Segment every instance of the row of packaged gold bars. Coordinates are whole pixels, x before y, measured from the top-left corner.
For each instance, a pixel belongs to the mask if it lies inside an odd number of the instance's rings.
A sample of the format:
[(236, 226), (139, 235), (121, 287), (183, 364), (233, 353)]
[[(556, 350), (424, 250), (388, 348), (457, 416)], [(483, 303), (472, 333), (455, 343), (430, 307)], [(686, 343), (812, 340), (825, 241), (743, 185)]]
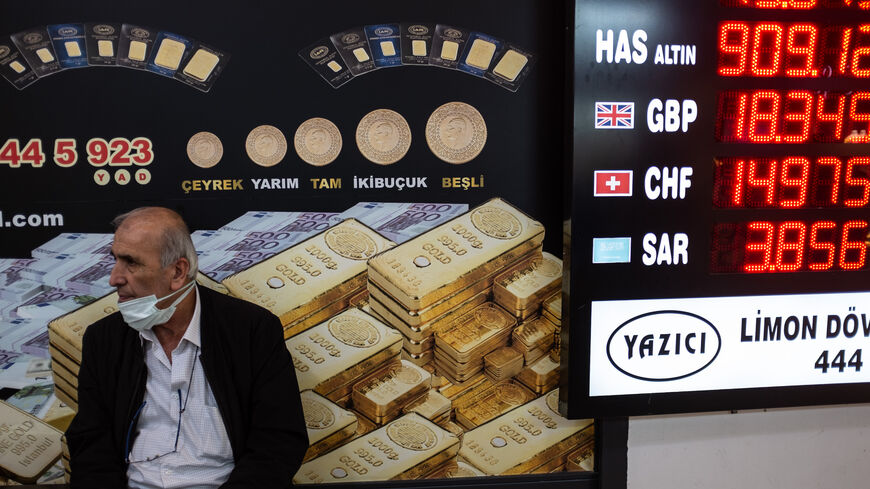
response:
[[(558, 346), (561, 315), (561, 260), (541, 251), (544, 227), (503, 200), (494, 199), (397, 247), (356, 220), (347, 220), (217, 284), (200, 274), (198, 284), (262, 305), (280, 317), (297, 374), (311, 443), (305, 463), (294, 480), (300, 483), (405, 478), (506, 474), (590, 468), (592, 431), (591, 420), (567, 420), (558, 414)], [(82, 335), (87, 326), (116, 310), (117, 297), (113, 293), (50, 323), (50, 346), (58, 396), (74, 408)]]

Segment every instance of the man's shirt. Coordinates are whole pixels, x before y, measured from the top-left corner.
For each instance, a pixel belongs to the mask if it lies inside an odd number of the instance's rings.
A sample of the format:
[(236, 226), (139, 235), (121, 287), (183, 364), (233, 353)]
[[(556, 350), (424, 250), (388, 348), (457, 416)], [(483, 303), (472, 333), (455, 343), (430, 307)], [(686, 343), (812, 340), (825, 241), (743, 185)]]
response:
[[(131, 450), (127, 472), (129, 488), (215, 488), (227, 480), (234, 466), (232, 450), (222, 418), (198, 357), (200, 346), (200, 298), (197, 290), (195, 312), (182, 339), (172, 353), (171, 363), (152, 330), (140, 332), (148, 372), (143, 407), (136, 422), (139, 433)], [(176, 452), (171, 453), (176, 446), (176, 435), (178, 439)]]

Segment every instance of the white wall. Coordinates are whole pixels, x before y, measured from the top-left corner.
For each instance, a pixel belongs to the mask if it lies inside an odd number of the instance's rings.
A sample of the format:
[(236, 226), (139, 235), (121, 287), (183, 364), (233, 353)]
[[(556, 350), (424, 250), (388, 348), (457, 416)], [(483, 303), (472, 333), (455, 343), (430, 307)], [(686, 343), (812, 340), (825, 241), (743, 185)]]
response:
[(628, 489), (634, 489), (857, 489), (870, 489), (870, 405), (852, 405), (703, 414), (638, 417), (629, 419), (628, 452)]

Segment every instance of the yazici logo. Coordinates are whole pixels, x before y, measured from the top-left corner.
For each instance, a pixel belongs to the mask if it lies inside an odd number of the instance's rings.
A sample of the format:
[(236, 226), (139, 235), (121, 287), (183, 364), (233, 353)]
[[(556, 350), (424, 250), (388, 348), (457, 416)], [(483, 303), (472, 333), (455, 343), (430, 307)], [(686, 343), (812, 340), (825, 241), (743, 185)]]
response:
[(721, 337), (715, 326), (703, 317), (685, 311), (665, 310), (645, 313), (625, 321), (611, 334), (607, 344), (607, 356), (613, 366), (626, 375), (643, 381), (671, 381), (691, 376), (703, 370), (715, 360), (721, 348)]

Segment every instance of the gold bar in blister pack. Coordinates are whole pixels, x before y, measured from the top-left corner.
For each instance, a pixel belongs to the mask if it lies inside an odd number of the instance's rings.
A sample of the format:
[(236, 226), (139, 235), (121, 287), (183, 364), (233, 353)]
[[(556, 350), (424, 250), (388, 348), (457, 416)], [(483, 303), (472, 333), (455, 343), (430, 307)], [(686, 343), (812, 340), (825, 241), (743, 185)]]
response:
[(548, 356), (544, 356), (531, 365), (523, 369), (515, 378), (538, 394), (544, 392), (558, 383), (558, 370), (559, 364), (555, 362)]
[(348, 219), (260, 263), (226, 278), (223, 283), (233, 295), (265, 307), (279, 317), (284, 325), (290, 324), (340, 298), (351, 295), (364, 287), (366, 280), (366, 260), (387, 249), (393, 247), (393, 243), (354, 219)]
[(434, 421), (445, 414), (449, 414), (452, 407), (452, 402), (434, 389), (430, 389), (427, 393), (419, 398), (408, 403), (402, 409), (403, 413), (415, 412), (428, 419)]
[(486, 474), (464, 461), (452, 460), (444, 464), (425, 476), (425, 479), (436, 479), (459, 478), (485, 476)]
[(314, 327), (285, 341), (286, 346), (292, 357), (300, 390), (311, 389), (322, 395), (327, 395), (341, 387), (354, 382), (369, 373), (370, 368), (381, 364), (400, 353), (402, 338), (398, 332), (369, 315), (358, 309), (351, 308)]
[(211, 278), (201, 272), (197, 272), (196, 279), (197, 284), (201, 286), (205, 287), (213, 291), (226, 295), (232, 295), (226, 287), (222, 283), (218, 282)]
[(353, 386), (352, 397), (354, 408), (376, 422), (397, 414), (406, 403), (429, 390), (431, 383), (431, 376), (429, 372), (405, 360), (392, 363), (369, 375), (358, 382)]
[[(408, 317), (406, 312), (397, 314), (396, 308), (401, 307), (385, 296), (381, 296), (381, 292), (371, 284), (369, 284), (371, 299), (370, 304), (373, 310), (383, 317), (387, 323), (399, 330), (406, 337), (418, 342), (431, 337), (439, 325), (448, 323), (457, 317), (488, 300), (490, 296), (489, 288), (485, 287), (474, 295), (457, 304), (447, 308), (445, 312), (421, 322), (414, 321), (418, 324), (412, 324), (405, 321)], [(420, 315), (414, 317), (420, 320)]]
[(510, 335), (511, 330), (516, 324), (516, 319), (494, 303), (488, 301), (453, 321), (450, 326), (435, 332), (436, 347), (458, 362), (467, 362), (473, 359), (478, 359), (482, 362), (483, 355), (503, 345), (493, 346)]
[(544, 464), (548, 460), (563, 453), (574, 444), (584, 442), (592, 436), (591, 430), (586, 431), (593, 423), (592, 419), (569, 420), (561, 416), (558, 411), (558, 388), (547, 394), (504, 414), (473, 430), (466, 432), (460, 452), (463, 458), (488, 475), (515, 474), (525, 473)]
[(327, 452), (348, 439), (356, 433), (358, 422), (356, 415), (349, 411), (342, 408), (311, 390), (303, 390), (300, 395), (309, 441), (309, 447), (305, 454), (305, 461), (309, 460)]
[(10, 475), (13, 480), (26, 484), (35, 483), (41, 474), (54, 464), (61, 456), (62, 449), (60, 440), (63, 433), (36, 417), (9, 404), (4, 401), (0, 401), (0, 448), (0, 471)]
[(433, 361), (434, 357), (432, 349), (419, 354), (414, 354), (409, 352), (403, 348), (401, 354), (401, 358), (404, 360), (409, 361), (415, 365), (421, 367), (428, 364)]
[(569, 453), (566, 458), (565, 469), (568, 471), (594, 471), (594, 440), (589, 442)]
[(49, 324), (49, 342), (76, 362), (81, 363), (82, 338), (87, 327), (101, 319), (117, 311), (117, 303), (118, 297), (117, 292), (113, 292), (91, 303), (53, 320)]
[(554, 294), (543, 301), (542, 308), (542, 312), (557, 326), (561, 326), (562, 308), (562, 298), (561, 291), (559, 291)]
[(419, 310), (495, 272), (541, 244), (544, 236), (543, 226), (501, 199), (493, 199), (472, 210), (371, 259), (369, 263), (369, 279), (394, 298), (409, 310)]
[(533, 313), (545, 298), (560, 287), (562, 274), (562, 261), (549, 253), (543, 252), (541, 256), (532, 259), (525, 263), (523, 267), (515, 271), (500, 274), (494, 279), (493, 292), (494, 301), (515, 315), (524, 318)]
[(462, 397), (456, 401), (455, 418), (458, 423), (467, 429), (473, 429), (515, 408), (532, 400), (536, 397), (533, 393), (519, 383), (510, 380), (500, 382), (485, 389)]
[(405, 480), (418, 478), (456, 455), (460, 442), (456, 436), (415, 413), (409, 413), (385, 426), (315, 459), (303, 464), (293, 479), (294, 484), (400, 479)]

